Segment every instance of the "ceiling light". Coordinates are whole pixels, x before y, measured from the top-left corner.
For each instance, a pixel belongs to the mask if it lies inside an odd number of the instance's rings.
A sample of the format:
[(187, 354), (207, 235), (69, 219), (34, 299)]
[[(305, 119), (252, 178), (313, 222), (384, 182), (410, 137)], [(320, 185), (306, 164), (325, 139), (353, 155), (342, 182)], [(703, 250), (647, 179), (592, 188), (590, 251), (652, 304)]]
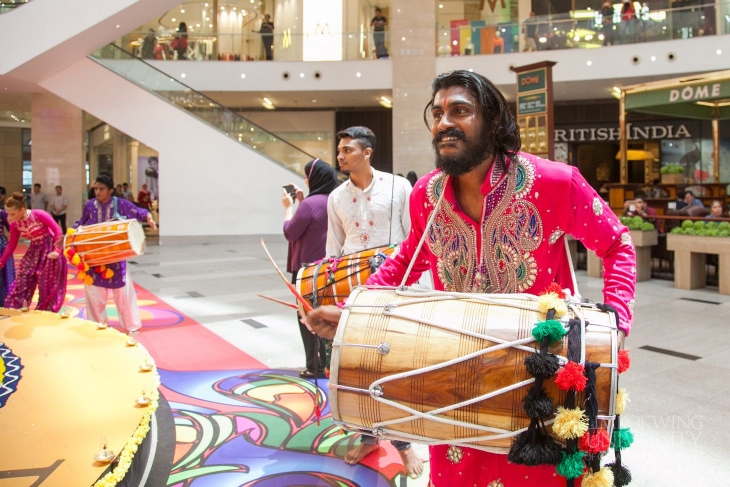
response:
[(231, 8), (233, 9), (231, 10), (236, 11), (236, 7), (235, 6)]
[(619, 87), (615, 86), (614, 85), (613, 89), (616, 93), (620, 94), (622, 90)]
[(210, 5), (207, 3), (205, 3), (204, 6), (207, 7)]
[(300, 73), (299, 77), (302, 78), (304, 78), (305, 74), (304, 73)]
[(207, 21), (210, 21), (210, 18), (208, 17), (207, 16), (205, 20)]
[(312, 103), (316, 103), (317, 101), (318, 100), (314, 99), (313, 98)]
[(723, 54), (722, 53), (722, 50), (721, 49), (717, 49), (716, 53), (719, 55)]
[(406, 37), (402, 37), (401, 39), (402, 41), (406, 41)]
[(586, 65), (587, 64), (589, 66), (593, 65), (592, 64), (592, 61), (587, 61)]
[(356, 75), (357, 77), (361, 77), (361, 73), (359, 72), (357, 72)]
[(209, 28), (213, 28), (213, 24), (209, 24)]
[(656, 56), (652, 56), (650, 57), (651, 61), (656, 61)]
[(443, 4), (439, 4), (439, 8), (442, 9), (443, 8)]
[(265, 97), (263, 99), (262, 106), (267, 109), (270, 110), (276, 109), (275, 108), (275, 107), (271, 101), (271, 100)]
[(121, 27), (120, 26), (118, 23), (116, 26), (117, 29)]
[(242, 79), (246, 78), (246, 74), (244, 73), (242, 73), (241, 76)]
[(183, 9), (182, 8), (180, 12), (182, 13), (185, 13), (185, 10)]
[(184, 73), (182, 73), (181, 76), (181, 78), (186, 78), (186, 74)]
[(172, 18), (171, 20), (172, 22), (176, 22), (176, 18)]
[(392, 102), (390, 99), (385, 96), (381, 96), (379, 102), (380, 105), (386, 108), (391, 108), (393, 107)]
[(196, 27), (199, 28), (200, 26), (200, 24), (196, 24)]

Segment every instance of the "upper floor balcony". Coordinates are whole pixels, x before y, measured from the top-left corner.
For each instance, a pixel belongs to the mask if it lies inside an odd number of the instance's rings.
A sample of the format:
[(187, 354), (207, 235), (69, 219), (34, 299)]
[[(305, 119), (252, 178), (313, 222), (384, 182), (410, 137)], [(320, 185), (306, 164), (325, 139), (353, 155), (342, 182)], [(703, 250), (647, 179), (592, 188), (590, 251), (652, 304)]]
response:
[[(379, 17), (362, 1), (351, 2), (340, 0), (309, 2), (299, 2), (298, 10), (291, 6), (298, 2), (273, 2), (273, 17), (264, 20), (264, 2), (244, 0), (210, 1), (197, 0), (184, 3), (118, 40), (117, 44), (143, 58), (160, 60), (283, 61), (339, 61), (372, 60), (391, 57), (399, 40), (391, 37), (388, 6), (383, 7)], [(599, 11), (589, 6), (589, 2), (573, 1), (574, 5), (586, 4), (585, 8), (550, 14), (530, 16), (530, 12), (520, 12), (500, 7), (500, 3), (465, 1), (434, 3), (436, 24), (427, 35), (432, 36), (438, 57), (500, 54), (533, 51), (576, 49), (593, 49), (608, 45), (620, 45), (684, 39), (730, 33), (730, 2), (690, 5), (674, 8), (652, 8), (646, 3), (605, 4)]]

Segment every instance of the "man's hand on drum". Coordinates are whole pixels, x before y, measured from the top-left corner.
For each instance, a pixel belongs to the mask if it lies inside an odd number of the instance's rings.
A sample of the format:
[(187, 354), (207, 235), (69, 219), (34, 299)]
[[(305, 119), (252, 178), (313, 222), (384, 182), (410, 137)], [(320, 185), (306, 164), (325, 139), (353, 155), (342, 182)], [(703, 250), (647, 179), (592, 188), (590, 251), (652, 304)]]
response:
[(146, 220), (148, 224), (152, 229), (152, 230), (156, 230), (157, 229), (156, 224), (153, 218), (151, 213), (148, 213)]
[(321, 337), (327, 339), (333, 339), (336, 333), (337, 327), (342, 313), (341, 309), (333, 305), (325, 305), (308, 312), (302, 321), (307, 326), (316, 334)]

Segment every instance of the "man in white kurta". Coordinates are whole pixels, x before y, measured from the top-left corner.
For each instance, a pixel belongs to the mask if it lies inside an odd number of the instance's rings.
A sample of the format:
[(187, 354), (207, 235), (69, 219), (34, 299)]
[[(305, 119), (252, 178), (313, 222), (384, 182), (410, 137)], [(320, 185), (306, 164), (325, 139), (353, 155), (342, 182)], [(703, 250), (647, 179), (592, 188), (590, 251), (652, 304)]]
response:
[[(375, 147), (375, 136), (369, 128), (356, 126), (337, 133), (339, 139), (337, 160), (341, 171), (349, 174), (350, 178), (331, 193), (328, 200), (328, 230), (326, 247), (327, 255), (337, 257), (375, 247), (402, 242), (409, 233), (411, 225), (409, 207), (409, 200), (412, 187), (406, 178), (374, 170), (369, 163)], [(412, 477), (420, 476), (422, 469), (421, 461), (407, 442), (393, 441), (393, 446), (398, 450), (408, 475)], [(355, 464), (371, 453), (379, 449), (378, 438), (362, 435), (362, 443), (347, 452), (344, 460), (349, 464)]]

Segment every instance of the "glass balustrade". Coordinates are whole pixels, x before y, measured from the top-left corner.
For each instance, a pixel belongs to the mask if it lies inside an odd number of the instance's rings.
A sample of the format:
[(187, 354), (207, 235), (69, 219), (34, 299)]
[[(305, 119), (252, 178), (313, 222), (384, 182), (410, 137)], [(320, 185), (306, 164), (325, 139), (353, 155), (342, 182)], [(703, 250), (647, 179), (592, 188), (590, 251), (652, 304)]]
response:
[[(666, 9), (649, 9), (645, 3), (634, 2), (636, 16), (631, 20), (621, 13), (621, 3), (613, 4), (613, 16), (604, 18), (600, 10), (585, 9), (546, 16), (538, 16), (521, 23), (513, 22), (491, 24), (479, 18), (480, 13), (476, 11), (474, 19), (446, 20), (437, 15), (439, 27), (427, 34), (434, 36), (438, 56), (485, 55), (529, 50), (588, 49), (604, 46), (689, 38), (730, 33), (730, 2)], [(400, 39), (393, 38), (392, 25), (382, 35), (382, 48), (380, 35), (365, 27), (356, 32), (334, 32), (324, 28), (308, 34), (295, 33), (290, 29), (277, 29), (269, 36), (254, 32), (216, 33), (205, 24), (197, 28), (190, 26), (185, 41), (181, 41), (174, 28), (160, 28), (152, 35), (145, 29), (129, 33), (116, 42), (135, 56), (152, 60), (202, 60), (247, 61), (265, 60), (266, 56), (265, 44), (271, 43), (274, 61), (338, 61), (388, 58), (399, 47)]]
[(129, 53), (114, 45), (109, 45), (90, 56), (95, 61), (148, 91), (153, 93), (221, 131), (239, 142), (248, 146), (276, 162), (301, 175), (304, 174), (304, 165), (315, 157), (309, 154), (220, 104), (160, 71)]

